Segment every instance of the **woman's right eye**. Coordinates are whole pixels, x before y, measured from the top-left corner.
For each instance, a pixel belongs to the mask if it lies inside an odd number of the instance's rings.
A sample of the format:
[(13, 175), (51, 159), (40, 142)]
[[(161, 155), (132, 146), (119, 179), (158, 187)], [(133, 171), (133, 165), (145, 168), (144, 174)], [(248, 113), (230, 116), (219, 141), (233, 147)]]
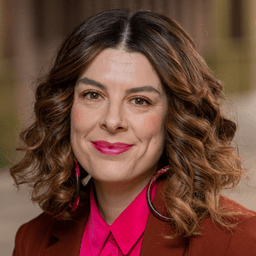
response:
[(83, 98), (86, 98), (90, 100), (96, 100), (100, 99), (100, 96), (102, 99), (102, 96), (98, 93), (94, 91), (85, 91), (87, 92), (83, 92), (82, 95)]

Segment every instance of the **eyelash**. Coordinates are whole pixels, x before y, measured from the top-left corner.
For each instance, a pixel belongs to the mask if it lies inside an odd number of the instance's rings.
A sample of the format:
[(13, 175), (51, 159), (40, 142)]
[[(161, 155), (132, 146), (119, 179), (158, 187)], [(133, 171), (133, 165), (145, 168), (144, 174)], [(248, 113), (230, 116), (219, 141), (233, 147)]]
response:
[[(143, 103), (147, 103), (144, 105), (145, 104), (141, 105), (133, 104), (140, 107), (146, 107), (152, 105), (152, 103), (148, 98), (138, 95), (136, 96), (134, 96), (128, 99), (131, 101), (134, 100), (139, 99), (143, 101)], [(82, 95), (81, 96), (84, 98), (91, 93), (95, 93), (101, 97), (103, 98), (101, 94), (101, 93), (98, 92), (94, 90), (87, 90), (80, 94)], [(91, 100), (99, 100), (97, 99), (88, 99)]]
[[(84, 99), (88, 94), (92, 93), (96, 93), (96, 94), (101, 96), (102, 97), (100, 93), (96, 91), (92, 90), (87, 90), (83, 92), (82, 91), (81, 95)], [(93, 99), (96, 100), (98, 99)], [(93, 100), (92, 98), (91, 100)]]

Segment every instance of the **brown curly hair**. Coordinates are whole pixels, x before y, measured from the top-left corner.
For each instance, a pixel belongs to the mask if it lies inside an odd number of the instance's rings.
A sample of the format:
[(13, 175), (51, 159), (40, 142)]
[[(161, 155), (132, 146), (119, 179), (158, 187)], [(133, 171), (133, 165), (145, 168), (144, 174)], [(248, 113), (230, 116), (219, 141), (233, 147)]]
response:
[(197, 235), (200, 220), (209, 214), (212, 220), (226, 227), (230, 226), (221, 216), (235, 214), (222, 209), (220, 202), (220, 190), (226, 186), (233, 186), (237, 184), (242, 174), (241, 162), (236, 153), (236, 149), (230, 145), (236, 130), (236, 124), (223, 116), (220, 110), (223, 86), (211, 73), (206, 65), (195, 49), (193, 41), (175, 21), (165, 16), (148, 11), (140, 11), (133, 13), (122, 9), (100, 13), (88, 19), (78, 27), (74, 31), (64, 42), (59, 50), (54, 64), (49, 73), (38, 86), (36, 91), (35, 114), (35, 121), (31, 126), (21, 133), (21, 138), (26, 145), (17, 149), (27, 152), (21, 162), (11, 168), (11, 172), (16, 184), (28, 183), (33, 185), (32, 200), (39, 203), (43, 211), (56, 215), (62, 212), (62, 218), (67, 219), (71, 215), (69, 206), (75, 199), (75, 185), (74, 174), (75, 160), (70, 143), (70, 114), (73, 101), (74, 87), (79, 76), (99, 53), (106, 48), (123, 49), (128, 52), (139, 52), (145, 55), (151, 63), (160, 78), (164, 89), (168, 97), (168, 111), (165, 124), (166, 142), (164, 152), (159, 162), (159, 167), (169, 165), (170, 169), (165, 184), (166, 207), (169, 215), (173, 217), (177, 233), (186, 236)]

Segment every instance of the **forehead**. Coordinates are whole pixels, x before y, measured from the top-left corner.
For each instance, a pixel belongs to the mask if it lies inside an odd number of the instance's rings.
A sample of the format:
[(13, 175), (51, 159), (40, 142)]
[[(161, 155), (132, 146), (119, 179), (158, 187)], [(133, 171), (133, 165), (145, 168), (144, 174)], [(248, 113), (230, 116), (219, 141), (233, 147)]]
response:
[(136, 86), (143, 85), (150, 85), (162, 90), (162, 87), (160, 79), (153, 67), (149, 61), (146, 56), (140, 53), (129, 53), (125, 51), (121, 50), (111, 49), (105, 49), (96, 56), (95, 58), (81, 75), (80, 78), (84, 76), (91, 79), (98, 81), (107, 85), (110, 84), (121, 83), (127, 86), (136, 84)]

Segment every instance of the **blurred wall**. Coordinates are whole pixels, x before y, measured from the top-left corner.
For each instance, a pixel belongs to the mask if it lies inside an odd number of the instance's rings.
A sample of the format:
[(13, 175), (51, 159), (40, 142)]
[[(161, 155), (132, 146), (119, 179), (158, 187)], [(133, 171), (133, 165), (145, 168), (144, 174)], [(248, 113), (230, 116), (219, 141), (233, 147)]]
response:
[(255, 1), (237, 0), (214, 0), (214, 4), (212, 4), (212, 17), (211, 30), (212, 30), (210, 47), (205, 57), (208, 64), (219, 78), (224, 82), (225, 88), (225, 92), (235, 94), (240, 94), (247, 93), (254, 87), (255, 79), (255, 73), (253, 69), (255, 57), (254, 51), (255, 31)]

